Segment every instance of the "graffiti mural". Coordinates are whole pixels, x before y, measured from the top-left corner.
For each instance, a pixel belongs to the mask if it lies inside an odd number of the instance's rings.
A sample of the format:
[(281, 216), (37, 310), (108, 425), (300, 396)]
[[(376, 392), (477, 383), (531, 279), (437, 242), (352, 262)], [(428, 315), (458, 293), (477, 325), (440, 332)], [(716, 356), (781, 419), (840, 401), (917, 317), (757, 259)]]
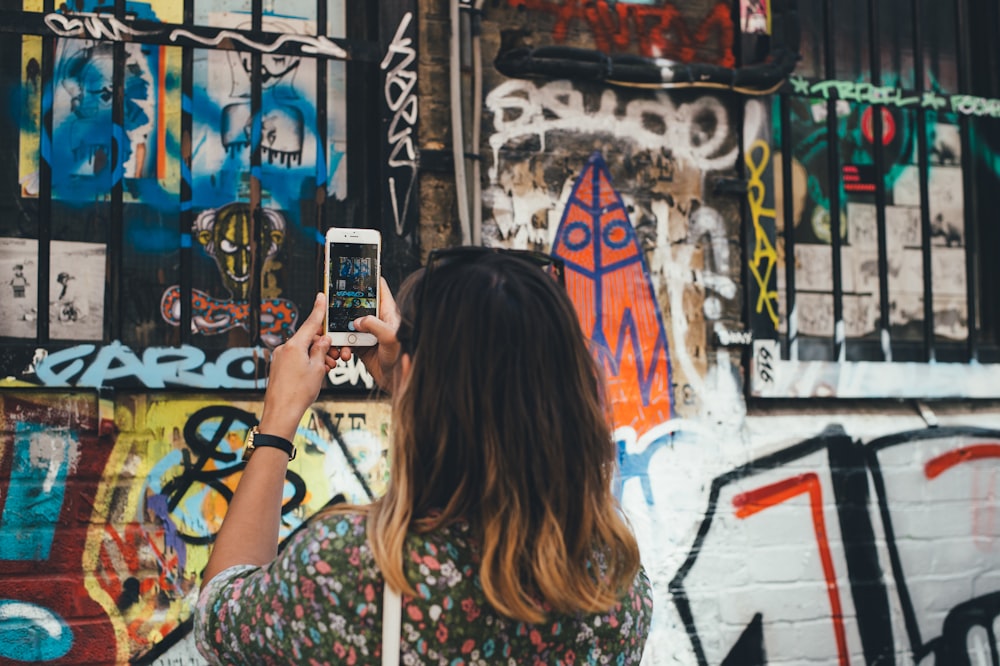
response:
[[(922, 340), (928, 331), (943, 342), (965, 340), (969, 335), (966, 258), (970, 250), (966, 237), (965, 203), (963, 193), (962, 116), (989, 115), (989, 105), (979, 105), (983, 113), (972, 112), (963, 97), (929, 92), (917, 96), (892, 85), (875, 86), (869, 83), (840, 81), (811, 82), (796, 76), (792, 81), (793, 96), (786, 98), (790, 122), (781, 130), (792, 135), (790, 159), (797, 184), (788, 195), (794, 198), (792, 219), (782, 221), (794, 235), (794, 254), (786, 259), (794, 265), (794, 293), (786, 296), (783, 285), (778, 297), (791, 303), (788, 330), (796, 344), (807, 345), (810, 357), (826, 343), (816, 338), (877, 341), (868, 360), (891, 360), (904, 344)], [(918, 110), (925, 114), (927, 165), (921, 166)], [(837, 209), (840, 247), (835, 257), (832, 250), (832, 210)], [(839, 266), (840, 313), (835, 317), (833, 266)], [(925, 279), (933, 275), (933, 302), (926, 308)], [(929, 246), (930, 274), (924, 274), (924, 246)], [(928, 209), (929, 228), (924, 230), (921, 207)], [(828, 141), (829, 128), (836, 127), (837, 141)], [(883, 173), (876, 173), (876, 148)], [(881, 126), (881, 137), (875, 137), (875, 126)], [(877, 205), (877, 187), (883, 204)], [(933, 324), (924, 324), (932, 312)]]
[[(943, 428), (900, 433), (860, 443), (835, 426), (819, 436), (727, 472), (713, 480), (706, 514), (687, 558), (669, 585), (699, 664), (767, 663), (786, 655), (832, 663), (898, 663), (907, 654), (920, 664), (931, 653), (938, 664), (997, 664), (996, 656), (981, 661), (983, 632), (995, 622), (1000, 581), (996, 577), (998, 523), (993, 498), (998, 489), (997, 462), (1000, 432), (971, 428)], [(775, 548), (774, 535), (780, 535), (782, 548)]]
[(86, 549), (84, 536), (99, 489), (99, 481), (113, 448), (110, 408), (89, 396), (40, 396), (30, 399), (7, 394), (0, 396), (5, 434), (0, 443), (0, 534), (0, 568), (5, 573), (0, 579), (0, 661), (34, 663), (59, 659), (79, 663), (120, 661), (119, 641), (100, 604), (90, 596), (81, 568)]
[[(36, 662), (66, 659), (90, 663), (150, 659), (183, 640), (190, 630), (190, 615), (211, 544), (244, 467), (239, 456), (247, 430), (255, 424), (259, 403), (222, 402), (191, 398), (158, 398), (138, 395), (96, 405), (93, 397), (60, 396), (2, 400), (11, 435), (0, 448), (0, 469), (7, 492), (0, 503), (0, 557), (6, 574), (0, 583), (0, 658)], [(295, 437), (301, 454), (288, 470), (281, 533), (283, 539), (332, 498), (361, 503), (383, 494), (388, 478), (388, 404), (377, 402), (337, 403), (328, 407), (319, 403), (305, 415)], [(45, 563), (45, 577), (37, 578), (38, 563)]]
[[(29, 14), (52, 45), (51, 59), (39, 37), (26, 36), (20, 45), (22, 101), (16, 110), (19, 142), (17, 173), (22, 197), (50, 207), (51, 241), (37, 246), (53, 266), (62, 265), (49, 279), (55, 303), (48, 313), (25, 301), (39, 279), (27, 280), (24, 260), (11, 258), (11, 267), (21, 264), (25, 297), (0, 295), (0, 308), (17, 310), (11, 333), (16, 337), (64, 340), (147, 346), (192, 343), (204, 348), (280, 344), (295, 329), (299, 302), (311, 300), (315, 286), (310, 263), (289, 260), (315, 256), (323, 203), (346, 199), (346, 50), (319, 33), (344, 34), (344, 4), (334, 2), (324, 14), (326, 25), (318, 27), (315, 2), (287, 2), (278, 13), (266, 7), (255, 30), (251, 7), (234, 1), (199, 5), (194, 25), (178, 27), (186, 19), (181, 7), (167, 2), (131, 3), (123, 20), (104, 3), (87, 0), (48, 14)], [(66, 268), (58, 243), (91, 243), (104, 252), (100, 262), (118, 270), (100, 273), (87, 267), (85, 276)], [(17, 242), (33, 241), (39, 232), (21, 229), (9, 235)], [(42, 6), (27, 1), (24, 9), (40, 13)]]
[[(211, 335), (223, 333), (237, 327), (250, 331), (250, 305), (251, 285), (254, 278), (254, 222), (251, 207), (243, 203), (231, 203), (218, 209), (208, 209), (197, 216), (192, 233), (206, 253), (214, 260), (223, 286), (229, 294), (229, 299), (217, 299), (199, 289), (193, 289), (191, 326), (192, 332)], [(283, 298), (268, 298), (260, 304), (261, 339), (269, 347), (277, 346), (289, 338), (294, 332), (299, 310), (293, 301)], [(285, 238), (286, 226), (283, 216), (275, 210), (263, 209), (261, 213), (261, 235), (266, 241), (263, 273), (268, 275), (269, 263), (277, 254)], [(161, 314), (170, 325), (179, 326), (181, 318), (181, 288), (175, 285), (165, 291), (161, 300)]]
[[(630, 252), (638, 271), (646, 271), (648, 282), (633, 293), (628, 284), (607, 274), (608, 287), (601, 292), (606, 341), (614, 364), (619, 334), (631, 326), (617, 318), (630, 297), (637, 299), (634, 321), (642, 336), (643, 382), (667, 380), (667, 390), (647, 394), (670, 408), (649, 411), (637, 382), (622, 425), (629, 425), (640, 412), (650, 415), (630, 440), (671, 420), (671, 415), (692, 416), (707, 408), (728, 422), (742, 413), (730, 363), (723, 353), (721, 370), (712, 369), (706, 350), (710, 330), (732, 342), (740, 337), (731, 249), (737, 230), (733, 205), (705, 190), (704, 174), (734, 169), (740, 148), (733, 130), (729, 106), (713, 95), (626, 94), (604, 89), (589, 90), (561, 80), (542, 84), (507, 80), (488, 93), (485, 107), (492, 116), (490, 186), (486, 188), (483, 237), (496, 245), (554, 250), (572, 263), (575, 252), (588, 251), (584, 239)], [(726, 401), (700, 402), (707, 389), (721, 382), (728, 387)], [(595, 312), (594, 295), (581, 292), (577, 306), (585, 313)], [(597, 147), (603, 167), (587, 162)], [(602, 222), (601, 204), (618, 202), (621, 207), (611, 206)], [(590, 331), (594, 323), (584, 320), (584, 329)], [(597, 173), (599, 186), (590, 182)]]
[(764, 206), (767, 193), (765, 181), (761, 178), (770, 163), (770, 148), (767, 142), (759, 139), (754, 141), (745, 157), (750, 176), (748, 188), (748, 200), (753, 228), (753, 248), (750, 261), (750, 270), (757, 296), (754, 300), (754, 309), (756, 314), (766, 316), (776, 330), (779, 324), (779, 314), (778, 293), (774, 288), (777, 276), (775, 272), (778, 262), (778, 255), (772, 243), (774, 224), (776, 213), (773, 207)]
[[(119, 342), (103, 346), (84, 344), (52, 351), (37, 347), (32, 354), (26, 355), (16, 367), (21, 379), (8, 378), (0, 380), (0, 386), (20, 387), (133, 388), (159, 389), (183, 387), (195, 389), (262, 389), (266, 387), (269, 350), (260, 347), (232, 348), (214, 354), (190, 345), (171, 347), (150, 347), (138, 353)], [(374, 380), (360, 361), (354, 358), (347, 362), (339, 360), (335, 368), (326, 373), (331, 386), (371, 391), (375, 387)], [(21, 357), (14, 356), (14, 363)]]
[(641, 433), (673, 416), (669, 351), (664, 322), (637, 238), (619, 194), (614, 190), (606, 164), (600, 154), (594, 154), (573, 187), (551, 251), (566, 262), (566, 286), (576, 308), (584, 332), (589, 338), (592, 352), (606, 373), (615, 427)]
[(705, 51), (719, 54), (717, 64), (727, 67), (735, 65), (733, 49), (735, 31), (729, 3), (719, 2), (712, 7), (708, 14), (694, 19), (683, 15), (676, 3), (629, 2), (569, 0), (507, 0), (511, 7), (526, 9), (551, 15), (556, 20), (552, 30), (553, 39), (558, 43), (564, 42), (576, 22), (584, 23), (592, 34), (597, 49), (604, 52), (638, 50), (640, 55), (675, 60), (689, 64), (697, 58), (701, 62), (711, 59), (705, 57)]
[(387, 166), (390, 174), (387, 184), (389, 201), (395, 225), (396, 234), (400, 236), (411, 236), (417, 222), (411, 206), (418, 165), (418, 153), (416, 139), (416, 126), (419, 115), (418, 99), (416, 93), (417, 76), (416, 65), (416, 50), (410, 28), (413, 17), (412, 13), (406, 13), (400, 22), (380, 66), (385, 73), (384, 102), (392, 118), (388, 126), (385, 139), (388, 150)]

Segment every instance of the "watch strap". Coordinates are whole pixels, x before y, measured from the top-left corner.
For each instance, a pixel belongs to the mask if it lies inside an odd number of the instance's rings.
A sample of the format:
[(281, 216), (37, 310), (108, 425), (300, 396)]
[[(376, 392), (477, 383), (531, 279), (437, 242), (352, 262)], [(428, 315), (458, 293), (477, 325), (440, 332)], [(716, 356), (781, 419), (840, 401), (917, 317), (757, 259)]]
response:
[(258, 430), (257, 426), (254, 426), (248, 434), (246, 445), (244, 449), (243, 460), (248, 460), (256, 448), (261, 447), (270, 447), (280, 449), (289, 456), (289, 460), (293, 460), (296, 456), (297, 450), (295, 446), (288, 440), (279, 436), (261, 433)]

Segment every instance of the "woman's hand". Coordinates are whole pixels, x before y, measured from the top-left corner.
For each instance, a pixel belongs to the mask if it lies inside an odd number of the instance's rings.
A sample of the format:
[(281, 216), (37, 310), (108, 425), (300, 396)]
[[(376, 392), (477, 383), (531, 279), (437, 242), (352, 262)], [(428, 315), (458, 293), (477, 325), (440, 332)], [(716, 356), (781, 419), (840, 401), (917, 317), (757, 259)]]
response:
[(304, 412), (317, 398), (327, 372), (327, 355), (330, 348), (330, 337), (323, 334), (323, 324), (326, 307), (326, 296), (320, 292), (316, 297), (312, 311), (293, 336), (273, 351), (270, 365), (268, 382), (259, 426), (260, 432), (280, 436), (291, 441)]
[[(245, 467), (203, 573), (203, 586), (223, 569), (240, 564), (265, 565), (276, 556), (286, 471), (289, 460), (285, 452), (273, 447), (257, 448)], [(322, 333), (326, 303), (325, 295), (317, 294), (312, 312), (292, 337), (273, 351), (259, 429), (261, 433), (278, 436), (292, 441), (299, 423), (305, 411), (316, 399), (326, 374), (326, 357), (330, 347), (330, 338)]]
[(338, 358), (349, 361), (353, 352), (357, 354), (379, 387), (391, 393), (393, 372), (400, 356), (400, 345), (396, 335), (400, 322), (400, 318), (397, 306), (387, 282), (380, 277), (380, 301), (378, 317), (368, 315), (354, 320), (355, 330), (373, 334), (377, 340), (377, 345), (364, 347), (342, 347), (339, 355), (335, 354), (327, 357), (327, 367), (331, 369), (335, 366)]

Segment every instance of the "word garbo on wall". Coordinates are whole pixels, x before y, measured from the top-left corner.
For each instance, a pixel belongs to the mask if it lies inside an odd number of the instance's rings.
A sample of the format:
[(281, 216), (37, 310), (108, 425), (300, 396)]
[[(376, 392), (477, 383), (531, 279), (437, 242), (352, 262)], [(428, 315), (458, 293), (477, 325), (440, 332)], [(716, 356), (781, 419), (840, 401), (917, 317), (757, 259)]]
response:
[(801, 77), (790, 77), (793, 94), (804, 96), (843, 100), (853, 102), (882, 105), (901, 108), (918, 106), (922, 108), (934, 110), (948, 110), (962, 115), (1000, 118), (1000, 100), (969, 95), (944, 95), (931, 91), (916, 93), (891, 86), (879, 86), (869, 83), (831, 80), (815, 82), (811, 82)]
[[(211, 360), (202, 349), (189, 345), (147, 348), (139, 355), (121, 342), (115, 341), (100, 348), (93, 344), (83, 344), (49, 353), (42, 349), (37, 350), (31, 369), (20, 379), (33, 380), (42, 386), (99, 388), (117, 386), (139, 386), (149, 389), (160, 389), (170, 387), (186, 387), (204, 389), (264, 389), (267, 383), (267, 367), (270, 351), (262, 347), (242, 347), (223, 350)], [(330, 385), (372, 389), (375, 381), (356, 357), (347, 362), (339, 361), (336, 367), (327, 374)]]

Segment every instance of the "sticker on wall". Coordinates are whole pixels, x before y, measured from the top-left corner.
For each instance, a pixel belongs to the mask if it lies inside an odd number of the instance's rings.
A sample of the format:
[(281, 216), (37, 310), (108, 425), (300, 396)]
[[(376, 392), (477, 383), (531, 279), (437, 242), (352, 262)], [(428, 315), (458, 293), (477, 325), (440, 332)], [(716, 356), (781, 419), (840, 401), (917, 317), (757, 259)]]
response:
[(639, 435), (672, 417), (671, 371), (667, 337), (662, 314), (637, 237), (619, 193), (614, 189), (606, 163), (600, 153), (594, 153), (589, 159), (574, 186), (555, 237), (552, 252), (566, 261), (566, 286), (576, 308), (584, 332), (590, 339), (592, 352), (605, 369), (608, 382), (608, 394), (613, 406), (615, 427), (630, 427)]
[(770, 34), (770, 10), (768, 0), (741, 0), (741, 26), (743, 34)]

